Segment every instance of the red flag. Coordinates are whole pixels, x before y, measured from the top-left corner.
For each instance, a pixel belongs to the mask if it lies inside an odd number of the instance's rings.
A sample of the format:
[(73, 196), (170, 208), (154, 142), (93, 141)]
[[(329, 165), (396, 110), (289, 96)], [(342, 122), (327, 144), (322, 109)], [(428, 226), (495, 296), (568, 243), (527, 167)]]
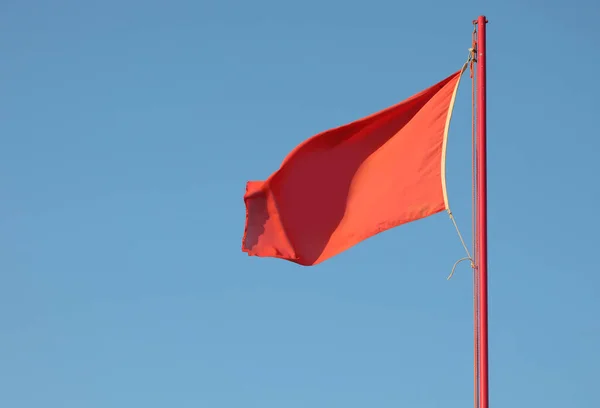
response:
[(246, 209), (246, 221), (242, 250), (252, 256), (281, 258), (303, 265), (314, 265), (334, 256), (370, 237), (393, 227), (432, 215), (448, 208), (445, 179), (445, 154), (448, 129), (455, 98), (462, 70), (433, 86), (398, 104), (359, 120), (318, 134), (299, 145), (284, 160), (280, 168), (265, 181), (248, 181), (244, 198)]

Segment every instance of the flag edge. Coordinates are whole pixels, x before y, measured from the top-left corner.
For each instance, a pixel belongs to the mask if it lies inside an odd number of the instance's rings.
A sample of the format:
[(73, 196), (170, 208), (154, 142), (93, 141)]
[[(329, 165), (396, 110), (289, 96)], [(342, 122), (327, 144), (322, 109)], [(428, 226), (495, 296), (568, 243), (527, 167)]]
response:
[(458, 73), (458, 78), (454, 88), (450, 103), (448, 109), (443, 136), (441, 160), (441, 177), (443, 197), (445, 209), (446, 211), (450, 211), (447, 188), (446, 173), (446, 163), (447, 149), (449, 129), (458, 90), (462, 76), (467, 67), (468, 63), (465, 63)]

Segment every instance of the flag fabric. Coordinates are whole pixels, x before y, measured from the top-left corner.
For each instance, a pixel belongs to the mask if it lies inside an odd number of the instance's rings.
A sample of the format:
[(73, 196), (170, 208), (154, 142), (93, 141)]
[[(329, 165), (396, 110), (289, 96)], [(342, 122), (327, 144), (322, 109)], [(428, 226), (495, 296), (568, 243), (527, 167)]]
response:
[(284, 160), (279, 169), (264, 181), (251, 181), (247, 183), (245, 196), (246, 218), (242, 250), (252, 256), (279, 258), (307, 266), (318, 264), (385, 230), (438, 213), (448, 208), (445, 178), (445, 156), (448, 130), (455, 97), (464, 68), (436, 84), (395, 105), (356, 121), (318, 134), (297, 146)]

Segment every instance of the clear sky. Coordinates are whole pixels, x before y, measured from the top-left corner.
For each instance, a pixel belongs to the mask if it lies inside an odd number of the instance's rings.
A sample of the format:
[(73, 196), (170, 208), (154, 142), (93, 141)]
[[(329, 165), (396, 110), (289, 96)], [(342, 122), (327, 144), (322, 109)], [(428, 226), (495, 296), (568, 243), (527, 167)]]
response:
[[(600, 355), (600, 269), (598, 265), (600, 174), (598, 127), (600, 6), (592, 0), (421, 1), (183, 1), (3, 1), (0, 14), (0, 113), (0, 406), (8, 408), (253, 407), (263, 408), (370, 407), (460, 408), (472, 406), (472, 306), (470, 269), (464, 263), (451, 281), (445, 280), (454, 262), (465, 254), (447, 215), (441, 214), (383, 233), (322, 264), (308, 268), (280, 260), (251, 258), (240, 251), (245, 212), (242, 199), (247, 179), (266, 179), (293, 147), (314, 133), (351, 121), (409, 97), (461, 68), (471, 44), (472, 20), (484, 12), (488, 17), (490, 331), (491, 403), (493, 407), (590, 407), (596, 404)], [(470, 82), (463, 78), (449, 136), (448, 181), (450, 204), (470, 242)]]

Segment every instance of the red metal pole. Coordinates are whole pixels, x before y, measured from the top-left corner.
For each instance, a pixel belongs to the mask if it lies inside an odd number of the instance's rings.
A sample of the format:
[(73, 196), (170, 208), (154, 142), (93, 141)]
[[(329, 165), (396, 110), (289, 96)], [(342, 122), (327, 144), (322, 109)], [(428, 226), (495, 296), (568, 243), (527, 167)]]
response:
[(479, 253), (479, 261), (477, 267), (479, 279), (479, 314), (478, 318), (479, 338), (479, 408), (489, 408), (488, 353), (488, 276), (487, 225), (487, 185), (486, 130), (486, 26), (487, 20), (485, 16), (479, 16), (477, 27), (477, 143), (476, 151), (477, 155), (477, 190), (478, 194), (477, 211), (477, 238)]

